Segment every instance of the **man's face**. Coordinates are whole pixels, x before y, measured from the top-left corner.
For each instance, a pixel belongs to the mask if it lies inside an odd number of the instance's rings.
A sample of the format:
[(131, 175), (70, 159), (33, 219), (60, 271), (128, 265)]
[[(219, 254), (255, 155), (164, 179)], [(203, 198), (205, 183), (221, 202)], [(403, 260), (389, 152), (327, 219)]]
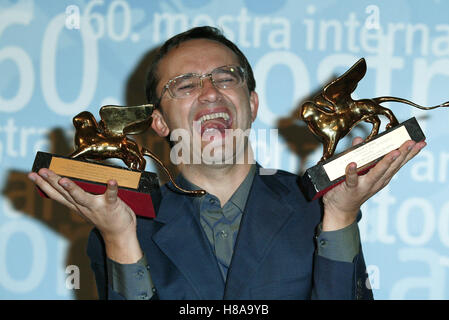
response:
[[(218, 145), (222, 150), (226, 143), (232, 143), (232, 139), (224, 139), (230, 134), (231, 130), (240, 129), (244, 131), (249, 129), (257, 114), (258, 100), (256, 92), (249, 93), (246, 82), (241, 86), (228, 89), (216, 89), (209, 78), (203, 78), (203, 86), (190, 96), (183, 98), (172, 98), (168, 91), (165, 91), (160, 103), (162, 112), (155, 110), (152, 128), (161, 136), (166, 136), (175, 129), (185, 129), (191, 137), (190, 146), (193, 140), (201, 141), (201, 150), (205, 149), (212, 142), (215, 149)], [(203, 39), (195, 39), (180, 44), (178, 48), (174, 48), (160, 61), (158, 69), (159, 81), (157, 88), (158, 95), (162, 93), (164, 85), (170, 80), (182, 74), (192, 73), (199, 74), (207, 74), (219, 67), (230, 65), (239, 66), (238, 58), (231, 50), (219, 42)]]

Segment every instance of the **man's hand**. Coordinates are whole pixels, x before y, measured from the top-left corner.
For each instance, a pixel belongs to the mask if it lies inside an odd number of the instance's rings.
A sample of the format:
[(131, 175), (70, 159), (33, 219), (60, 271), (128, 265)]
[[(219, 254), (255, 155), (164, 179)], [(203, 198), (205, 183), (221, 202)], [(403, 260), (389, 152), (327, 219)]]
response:
[[(331, 231), (341, 229), (353, 223), (355, 220), (362, 204), (368, 199), (387, 185), (397, 171), (423, 148), (427, 145), (424, 141), (417, 143), (411, 140), (405, 142), (398, 150), (394, 150), (389, 153), (380, 161), (365, 175), (358, 176), (355, 163), (350, 163), (346, 168), (346, 180), (325, 194), (323, 198), (324, 208), (324, 214), (322, 227), (324, 231)], [(353, 145), (362, 142), (362, 138), (354, 138)]]
[(107, 188), (104, 194), (100, 195), (95, 195), (88, 193), (83, 190), (68, 178), (62, 178), (49, 169), (40, 169), (38, 173), (29, 173), (28, 177), (47, 194), (48, 197), (66, 206), (80, 215), (85, 219), (93, 224), (101, 233), (106, 245), (106, 252), (109, 258), (120, 263), (133, 263), (138, 261), (142, 256), (142, 252), (136, 234), (136, 217), (133, 211), (117, 196), (118, 190), (117, 182), (113, 180), (108, 181)]

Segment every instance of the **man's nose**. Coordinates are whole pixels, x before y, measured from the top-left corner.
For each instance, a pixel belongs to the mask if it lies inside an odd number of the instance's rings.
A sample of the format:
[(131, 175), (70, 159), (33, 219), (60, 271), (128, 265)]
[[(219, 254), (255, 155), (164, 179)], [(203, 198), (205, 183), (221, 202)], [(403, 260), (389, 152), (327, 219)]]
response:
[(202, 78), (201, 81), (202, 86), (203, 87), (199, 88), (200, 92), (198, 99), (201, 101), (210, 102), (214, 102), (219, 99), (220, 99), (221, 95), (220, 91), (216, 88), (210, 75), (206, 77)]

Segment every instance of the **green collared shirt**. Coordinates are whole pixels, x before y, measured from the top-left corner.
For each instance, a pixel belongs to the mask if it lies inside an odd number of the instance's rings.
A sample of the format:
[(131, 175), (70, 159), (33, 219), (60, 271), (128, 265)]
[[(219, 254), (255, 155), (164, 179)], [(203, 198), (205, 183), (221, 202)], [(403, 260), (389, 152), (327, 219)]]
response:
[[(226, 281), (228, 269), (232, 259), (233, 251), (240, 225), (241, 220), (252, 184), (256, 170), (256, 166), (252, 165), (248, 174), (244, 180), (228, 201), (222, 207), (219, 199), (214, 195), (207, 193), (205, 196), (194, 199), (194, 204), (197, 211), (200, 215), (200, 222), (207, 237), (210, 245), (216, 257), (224, 282)], [(185, 180), (186, 184), (189, 189), (199, 189), (199, 187)]]
[[(202, 197), (193, 199), (195, 211), (199, 213), (199, 219), (211, 247), (216, 257), (224, 281), (226, 281), (227, 272), (230, 264), (236, 239), (248, 197), (257, 169), (256, 165), (252, 165), (247, 176), (231, 197), (222, 207), (218, 198), (208, 193)], [(156, 291), (152, 282), (146, 255), (135, 264), (120, 264), (107, 258), (107, 265), (109, 277), (108, 281), (111, 289), (128, 299), (150, 299)], [(321, 224), (317, 227), (316, 240), (317, 254), (328, 259), (352, 263), (355, 256), (360, 252), (360, 240), (357, 221), (349, 226), (339, 230), (327, 232), (322, 231)], [(199, 189), (199, 187), (180, 176), (181, 184), (189, 189)]]

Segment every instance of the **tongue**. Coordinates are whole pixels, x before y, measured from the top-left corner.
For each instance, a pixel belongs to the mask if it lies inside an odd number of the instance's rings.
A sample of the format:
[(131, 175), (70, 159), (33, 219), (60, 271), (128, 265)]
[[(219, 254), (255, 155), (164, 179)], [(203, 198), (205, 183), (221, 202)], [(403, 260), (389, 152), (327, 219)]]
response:
[(201, 127), (201, 134), (203, 135), (205, 131), (209, 130), (218, 131), (216, 130), (220, 131), (220, 132), (223, 136), (225, 132), (225, 129), (228, 129), (228, 122), (222, 118), (218, 118), (216, 119), (204, 121)]

